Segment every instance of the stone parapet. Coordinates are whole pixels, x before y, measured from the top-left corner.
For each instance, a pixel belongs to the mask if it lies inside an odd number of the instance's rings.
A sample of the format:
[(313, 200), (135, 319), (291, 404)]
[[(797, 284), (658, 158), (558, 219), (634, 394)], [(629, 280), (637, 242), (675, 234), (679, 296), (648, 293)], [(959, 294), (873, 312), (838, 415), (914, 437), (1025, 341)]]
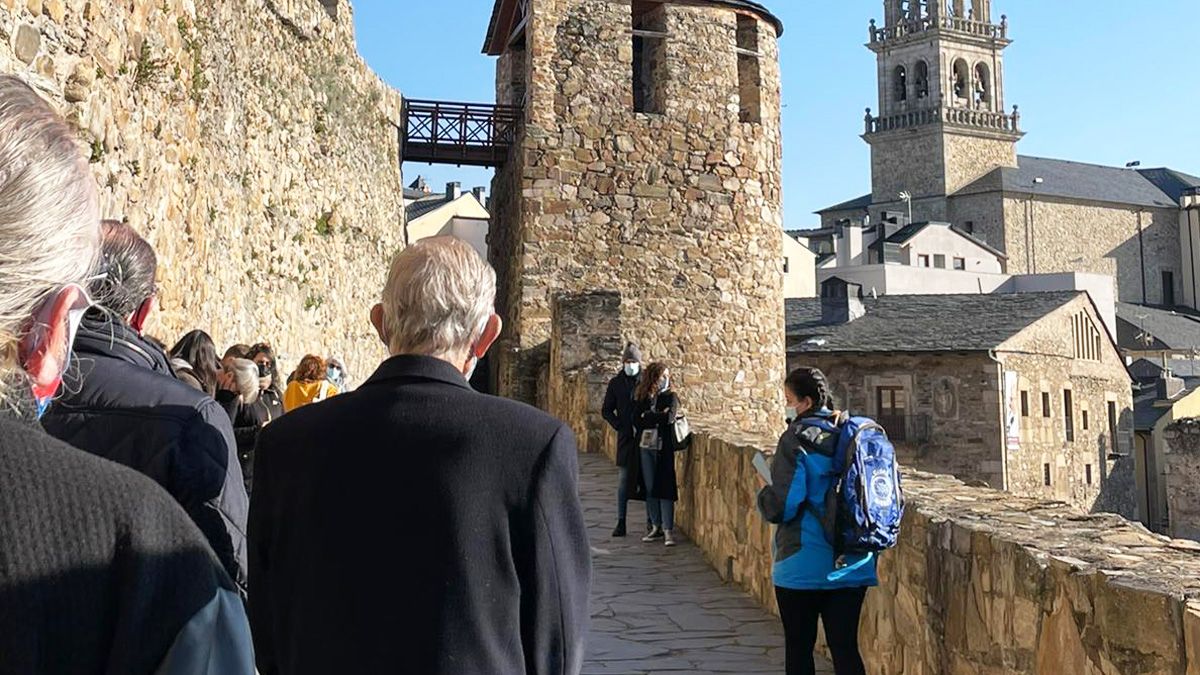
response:
[[(1001, 675), (1010, 673), (1127, 675), (1137, 673), (1192, 674), (1200, 672), (1200, 544), (1156, 535), (1115, 515), (1090, 515), (1061, 503), (1018, 498), (1002, 492), (970, 487), (945, 476), (908, 471), (903, 474), (908, 504), (900, 546), (880, 557), (881, 586), (869, 593), (861, 628), (868, 673), (912, 675), (950, 673)], [(739, 584), (765, 606), (773, 608), (770, 530), (754, 509), (755, 480), (751, 459), (757, 448), (773, 446), (771, 439), (748, 436), (726, 440), (701, 430), (690, 452), (679, 455), (680, 523), (724, 579)], [(706, 420), (697, 422), (702, 429), (723, 429)]]
[(1165, 451), (1167, 500), (1171, 535), (1200, 541), (1200, 419), (1186, 419), (1169, 426), (1166, 433), (1167, 446)]

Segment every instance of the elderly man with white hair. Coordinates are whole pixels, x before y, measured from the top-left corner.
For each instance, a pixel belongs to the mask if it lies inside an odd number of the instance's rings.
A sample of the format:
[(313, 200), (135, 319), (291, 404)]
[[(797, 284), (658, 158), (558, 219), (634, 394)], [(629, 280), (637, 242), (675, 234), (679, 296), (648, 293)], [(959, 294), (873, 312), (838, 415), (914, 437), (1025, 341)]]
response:
[(36, 423), (58, 397), (79, 323), (91, 302), (85, 290), (99, 251), (99, 214), (93, 179), (71, 130), (38, 95), (14, 76), (0, 75), (0, 673), (89, 673), (247, 675), (254, 672), (249, 626), (233, 583), (189, 517), (167, 493), (141, 474), (71, 447), (47, 435)]
[(293, 412), (264, 429), (257, 446), (250, 520), (250, 612), (260, 670), (266, 675), (410, 673), (423, 675), (500, 673), (573, 674), (581, 671), (588, 614), (590, 552), (577, 491), (577, 448), (571, 431), (558, 420), (522, 404), (476, 393), (467, 380), (500, 333), (502, 320), (494, 313), (496, 274), (467, 243), (451, 238), (432, 238), (411, 246), (396, 256), (380, 303), (370, 317), (391, 355), (358, 390)]

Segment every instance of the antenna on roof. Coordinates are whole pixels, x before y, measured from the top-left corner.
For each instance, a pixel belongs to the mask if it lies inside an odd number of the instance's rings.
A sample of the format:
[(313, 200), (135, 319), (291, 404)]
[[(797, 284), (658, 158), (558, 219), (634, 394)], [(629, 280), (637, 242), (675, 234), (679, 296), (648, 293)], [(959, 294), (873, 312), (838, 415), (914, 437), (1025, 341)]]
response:
[(872, 287), (871, 291), (871, 295), (873, 300), (877, 300), (878, 296), (876, 287)]

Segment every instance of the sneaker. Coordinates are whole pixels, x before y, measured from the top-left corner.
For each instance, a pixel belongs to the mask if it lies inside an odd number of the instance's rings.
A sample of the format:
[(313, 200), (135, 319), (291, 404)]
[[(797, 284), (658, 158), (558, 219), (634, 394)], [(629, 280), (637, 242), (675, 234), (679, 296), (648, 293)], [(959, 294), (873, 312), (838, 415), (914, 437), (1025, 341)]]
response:
[(650, 535), (654, 530), (655, 529), (653, 524), (652, 523), (648, 521), (646, 525), (645, 531), (646, 535)]
[(676, 545), (676, 541), (673, 535), (673, 530), (664, 530), (664, 542), (666, 547), (673, 547)]
[(626, 526), (626, 522), (624, 519), (620, 519), (617, 524), (613, 531), (611, 536), (615, 538), (620, 537), (624, 537), (627, 535)]
[(648, 543), (656, 541), (665, 537), (665, 533), (660, 527), (654, 526), (650, 532), (641, 541)]

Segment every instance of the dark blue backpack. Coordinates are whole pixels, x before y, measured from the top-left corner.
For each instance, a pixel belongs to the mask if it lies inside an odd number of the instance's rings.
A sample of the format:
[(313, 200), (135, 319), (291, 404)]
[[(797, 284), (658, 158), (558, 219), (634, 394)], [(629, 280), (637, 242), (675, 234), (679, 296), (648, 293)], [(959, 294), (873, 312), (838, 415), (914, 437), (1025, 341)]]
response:
[(836, 449), (832, 457), (834, 481), (826, 495), (824, 514), (820, 514), (826, 537), (838, 555), (849, 553), (876, 553), (894, 547), (898, 540), (904, 508), (903, 492), (894, 448), (883, 427), (870, 418), (856, 417), (826, 418), (820, 417), (803, 420), (802, 427), (815, 427), (837, 436)]

